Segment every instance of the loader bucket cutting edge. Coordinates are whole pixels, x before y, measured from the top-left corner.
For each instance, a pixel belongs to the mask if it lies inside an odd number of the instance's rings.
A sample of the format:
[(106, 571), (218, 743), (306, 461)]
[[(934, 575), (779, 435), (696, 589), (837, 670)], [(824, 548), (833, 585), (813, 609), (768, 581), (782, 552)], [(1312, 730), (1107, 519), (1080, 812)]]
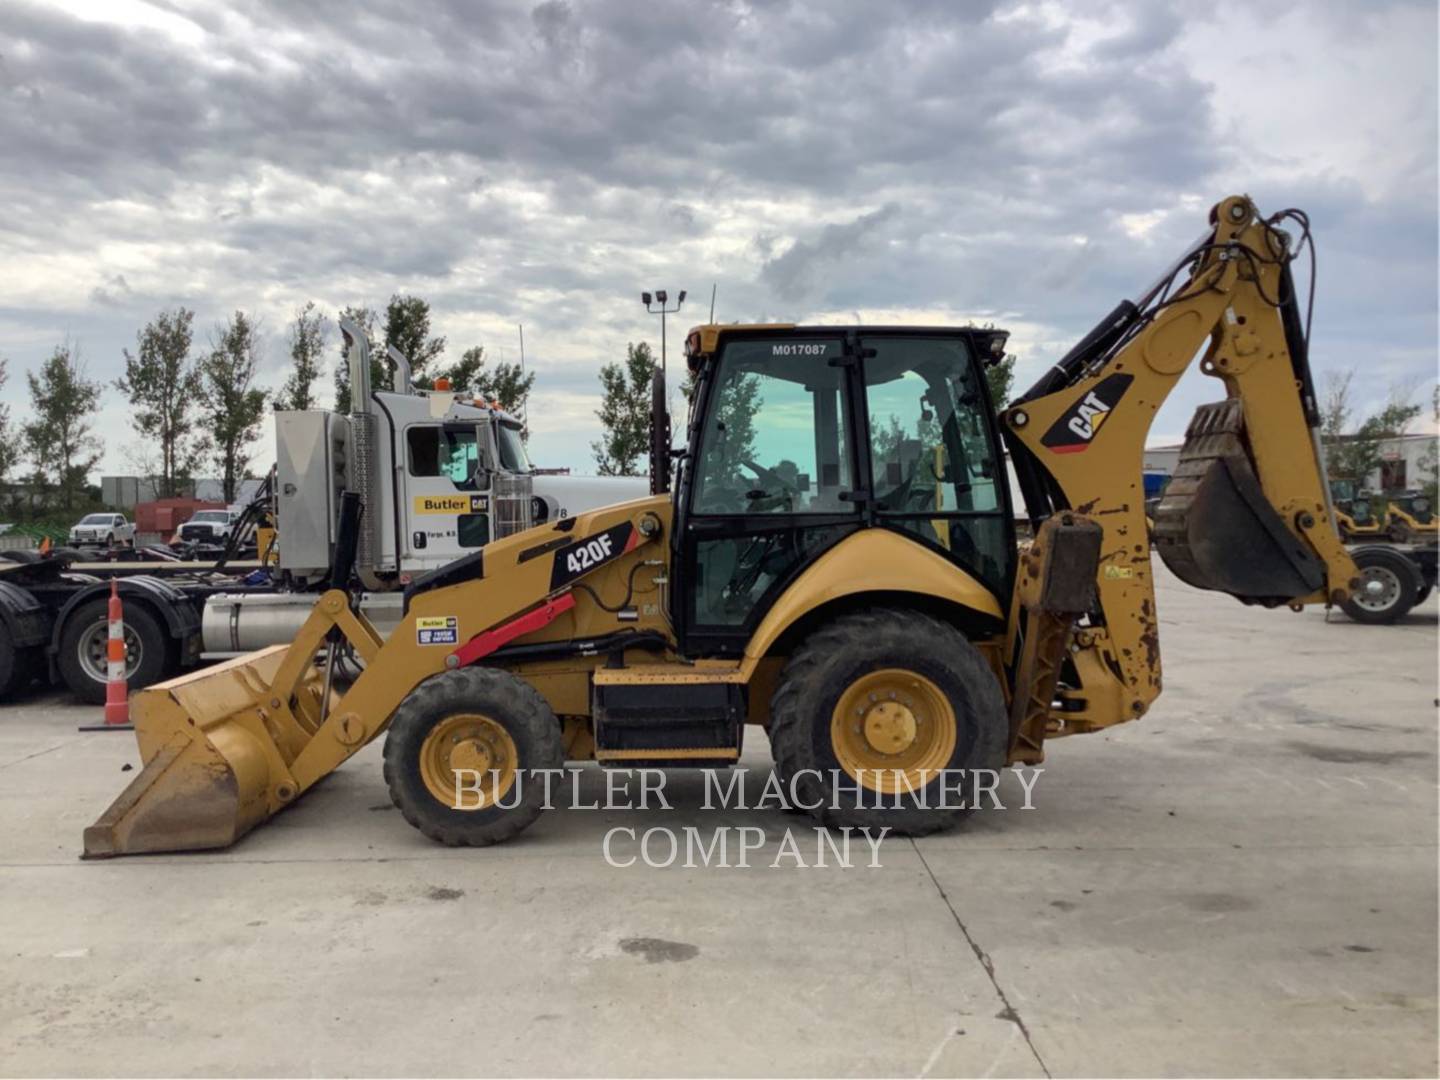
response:
[[(285, 804), (271, 800), (281, 763), (287, 768), (308, 738), (308, 731), (284, 731), (267, 723), (261, 707), (288, 647), (277, 646), (156, 685), (135, 695), (131, 705), (144, 768), (96, 821), (84, 830), (84, 859), (128, 854), (201, 850), (228, 846)], [(312, 666), (296, 694), (295, 712), (313, 725), (319, 716), (320, 674)]]

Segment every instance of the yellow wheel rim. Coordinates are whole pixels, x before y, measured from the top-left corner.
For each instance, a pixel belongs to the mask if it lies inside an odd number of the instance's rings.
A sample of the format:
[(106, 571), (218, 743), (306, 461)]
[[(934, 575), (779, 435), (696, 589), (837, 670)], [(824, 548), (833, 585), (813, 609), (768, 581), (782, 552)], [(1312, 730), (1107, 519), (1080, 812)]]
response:
[(483, 809), (504, 798), (514, 784), (518, 763), (518, 750), (508, 731), (494, 719), (478, 714), (458, 714), (444, 718), (432, 728), (421, 746), (419, 763), (422, 780), (432, 796), (452, 809), (467, 810)]
[(871, 790), (890, 794), (920, 790), (948, 766), (957, 744), (957, 725), (954, 710), (948, 698), (933, 681), (915, 672), (902, 669), (881, 669), (864, 675), (849, 686), (838, 701), (832, 714), (831, 733), (832, 749), (840, 765), (850, 777)]

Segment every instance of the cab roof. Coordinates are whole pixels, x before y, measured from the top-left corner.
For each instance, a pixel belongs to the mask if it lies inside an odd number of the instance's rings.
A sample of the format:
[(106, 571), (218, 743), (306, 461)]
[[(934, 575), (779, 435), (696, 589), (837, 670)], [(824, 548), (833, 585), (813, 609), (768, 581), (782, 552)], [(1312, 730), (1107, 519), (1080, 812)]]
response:
[(1002, 358), (1009, 331), (994, 327), (927, 325), (816, 324), (808, 325), (784, 323), (759, 323), (755, 324), (703, 324), (695, 327), (687, 334), (685, 352), (689, 369), (694, 372), (703, 360), (716, 352), (725, 337), (762, 334), (780, 337), (842, 334), (852, 332), (864, 335), (964, 336), (970, 339), (978, 355), (988, 365)]

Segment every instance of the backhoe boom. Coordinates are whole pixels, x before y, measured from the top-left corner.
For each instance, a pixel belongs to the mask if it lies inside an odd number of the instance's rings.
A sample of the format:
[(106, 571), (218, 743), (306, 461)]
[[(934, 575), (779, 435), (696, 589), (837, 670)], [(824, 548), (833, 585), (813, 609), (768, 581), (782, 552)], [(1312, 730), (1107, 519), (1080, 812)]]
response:
[[(1175, 573), (1194, 586), (1227, 592), (1248, 603), (1300, 605), (1343, 601), (1358, 574), (1333, 525), (1318, 443), (1313, 391), (1289, 262), (1294, 254), (1275, 220), (1262, 220), (1247, 197), (1228, 197), (1212, 211), (1212, 227), (1138, 303), (1124, 303), (1001, 417), (1032, 519), (1038, 527), (1062, 513), (1068, 528), (1091, 521), (1104, 532), (1094, 568), (1095, 602), (1065, 644), (1074, 670), (1058, 691), (1059, 709), (1036, 708), (1028, 723), (1032, 733), (1042, 714), (1050, 732), (1096, 729), (1142, 715), (1161, 690), (1159, 637), (1141, 467), (1144, 447), (1155, 414), (1204, 347), (1200, 370), (1222, 382), (1226, 397), (1196, 411), (1175, 473), (1156, 515), (1153, 546)], [(1017, 665), (1023, 643), (1033, 650), (1055, 634), (1025, 634), (1020, 604), (1009, 642)], [(1048, 556), (1042, 527), (1038, 558)]]

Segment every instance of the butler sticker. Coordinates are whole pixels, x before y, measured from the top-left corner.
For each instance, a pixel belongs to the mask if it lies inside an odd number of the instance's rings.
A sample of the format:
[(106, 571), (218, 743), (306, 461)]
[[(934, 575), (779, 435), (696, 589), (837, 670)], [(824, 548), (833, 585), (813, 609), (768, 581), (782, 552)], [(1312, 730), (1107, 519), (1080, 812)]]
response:
[(414, 497), (413, 502), (414, 513), (418, 515), (451, 515), (477, 513), (485, 513), (488, 509), (488, 495), (428, 495)]
[(1041, 444), (1056, 453), (1075, 453), (1087, 449), (1125, 393), (1134, 377), (1128, 374), (1112, 374), (1101, 381), (1070, 407), (1050, 428), (1041, 439)]
[(416, 621), (417, 645), (458, 645), (458, 616), (440, 616), (438, 617), (419, 617)]

